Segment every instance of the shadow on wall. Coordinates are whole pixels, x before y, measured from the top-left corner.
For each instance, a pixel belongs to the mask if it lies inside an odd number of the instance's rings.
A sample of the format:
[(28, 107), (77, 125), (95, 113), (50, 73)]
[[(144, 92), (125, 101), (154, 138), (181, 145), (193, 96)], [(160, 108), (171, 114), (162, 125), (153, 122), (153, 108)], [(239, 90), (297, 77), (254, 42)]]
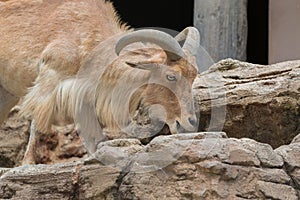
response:
[(150, 1), (132, 0), (126, 0), (128, 1), (120, 0), (110, 0), (112, 1), (120, 16), (123, 21), (128, 22), (128, 26), (129, 25), (135, 28), (148, 27), (161, 27), (179, 31), (183, 30), (185, 27), (193, 25), (193, 1), (188, 1), (176, 0), (168, 1), (154, 0)]
[(268, 39), (269, 5), (269, 0), (248, 0), (248, 7), (247, 11), (248, 17), (248, 30), (247, 53), (247, 61), (252, 63), (261, 64), (268, 64)]

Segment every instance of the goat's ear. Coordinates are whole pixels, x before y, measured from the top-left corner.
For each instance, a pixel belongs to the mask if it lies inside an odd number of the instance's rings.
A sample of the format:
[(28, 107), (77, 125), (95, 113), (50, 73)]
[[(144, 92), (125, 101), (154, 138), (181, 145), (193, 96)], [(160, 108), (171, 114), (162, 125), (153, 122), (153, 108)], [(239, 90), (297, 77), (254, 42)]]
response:
[(155, 63), (140, 63), (126, 62), (126, 64), (133, 68), (136, 68), (146, 70), (153, 70), (158, 68), (159, 66), (159, 64)]

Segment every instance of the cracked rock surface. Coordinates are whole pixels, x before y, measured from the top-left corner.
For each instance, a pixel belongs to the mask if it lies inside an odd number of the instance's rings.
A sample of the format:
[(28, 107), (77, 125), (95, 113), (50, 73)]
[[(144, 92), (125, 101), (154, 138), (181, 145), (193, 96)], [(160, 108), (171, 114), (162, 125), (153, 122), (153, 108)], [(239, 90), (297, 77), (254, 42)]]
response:
[(0, 198), (17, 199), (153, 199), (283, 199), (299, 199), (300, 142), (292, 143), (273, 150), (270, 145), (260, 143), (250, 139), (243, 139), (227, 138), (225, 133), (202, 133), (183, 134), (168, 136), (160, 136), (151, 141), (148, 145), (143, 145), (136, 139), (120, 139), (99, 145), (96, 153), (92, 156), (80, 161), (50, 165), (28, 165), (10, 169), (3, 169), (0, 179)]
[(253, 139), (260, 142), (267, 143), (276, 148), (282, 145), (290, 143), (294, 137), (300, 133), (300, 61), (292, 61), (269, 65), (260, 65), (248, 63), (230, 59), (226, 59), (219, 62), (212, 66), (206, 71), (199, 75), (195, 82), (194, 87), (195, 97), (199, 105), (200, 113), (200, 124), (199, 131), (215, 130), (222, 130), (227, 133), (228, 137), (233, 137), (240, 138), (245, 137)]

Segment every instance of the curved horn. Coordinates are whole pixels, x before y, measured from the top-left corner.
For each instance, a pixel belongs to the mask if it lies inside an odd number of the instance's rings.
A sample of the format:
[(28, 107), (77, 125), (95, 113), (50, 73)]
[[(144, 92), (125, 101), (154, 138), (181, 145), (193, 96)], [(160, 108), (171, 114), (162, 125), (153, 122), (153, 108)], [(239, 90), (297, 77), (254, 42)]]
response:
[(167, 54), (168, 58), (172, 60), (177, 60), (183, 57), (185, 57), (185, 55), (181, 47), (177, 41), (170, 35), (164, 32), (156, 30), (151, 29), (148, 29), (144, 30), (140, 30), (128, 33), (121, 38), (116, 45), (115, 50), (118, 56), (119, 54), (123, 48), (130, 44), (137, 42), (148, 42), (153, 43), (159, 46), (163, 49), (164, 49)]
[(197, 56), (197, 52), (200, 45), (200, 36), (199, 32), (196, 28), (192, 27), (187, 27), (174, 38), (179, 42), (180, 41), (185, 41), (182, 48), (185, 52), (187, 52), (191, 55), (196, 57)]

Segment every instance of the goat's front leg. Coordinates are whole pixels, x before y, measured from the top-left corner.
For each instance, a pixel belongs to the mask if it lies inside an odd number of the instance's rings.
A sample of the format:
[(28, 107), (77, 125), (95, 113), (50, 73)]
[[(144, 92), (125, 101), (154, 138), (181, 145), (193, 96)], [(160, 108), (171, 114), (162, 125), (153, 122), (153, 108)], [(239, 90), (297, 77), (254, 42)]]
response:
[(38, 132), (35, 129), (35, 124), (34, 119), (31, 123), (30, 129), (30, 133), (29, 140), (27, 146), (26, 153), (25, 151), (24, 157), (22, 163), (23, 165), (28, 164), (36, 164), (35, 161), (35, 153), (36, 147), (35, 149), (37, 136)]

